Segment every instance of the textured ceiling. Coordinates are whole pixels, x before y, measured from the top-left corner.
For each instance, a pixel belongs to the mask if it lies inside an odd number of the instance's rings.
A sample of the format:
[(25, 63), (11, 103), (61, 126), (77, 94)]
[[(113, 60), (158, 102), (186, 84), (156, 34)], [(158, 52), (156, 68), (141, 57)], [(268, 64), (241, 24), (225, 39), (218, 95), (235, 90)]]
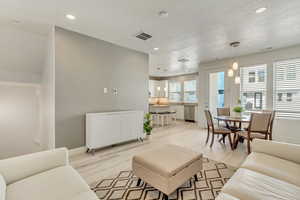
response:
[[(40, 23), (55, 24), (62, 27), (130, 48), (150, 54), (149, 69), (150, 75), (157, 76), (173, 75), (197, 71), (198, 63), (212, 60), (257, 52), (269, 47), (280, 48), (300, 43), (300, 0), (280, 0), (204, 0), (153, 0), (149, 1), (143, 0), (91, 0), (87, 1), (77, 0), (25, 0), (0, 0), (0, 17), (30, 21)], [(151, 39), (145, 42), (137, 39), (133, 36), (141, 30), (152, 35)], [(233, 49), (227, 44), (237, 40), (241, 42), (241, 47)], [(157, 16), (160, 10), (168, 10), (169, 16), (165, 18)], [(67, 13), (74, 14), (77, 18), (74, 22), (64, 18)], [(268, 7), (264, 13), (256, 14), (255, 10), (261, 7)], [(182, 58), (186, 58), (190, 61), (183, 64), (177, 61)], [(159, 51), (153, 51), (153, 47), (159, 47)]]

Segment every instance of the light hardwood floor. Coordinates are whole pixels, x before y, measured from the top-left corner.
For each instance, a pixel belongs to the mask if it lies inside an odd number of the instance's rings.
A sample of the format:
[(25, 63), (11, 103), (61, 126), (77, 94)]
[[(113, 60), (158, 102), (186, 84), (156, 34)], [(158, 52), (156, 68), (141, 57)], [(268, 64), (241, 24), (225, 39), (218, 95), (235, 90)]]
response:
[(226, 144), (218, 143), (217, 138), (212, 148), (205, 144), (205, 142), (207, 131), (198, 127), (195, 123), (189, 123), (178, 121), (174, 124), (170, 126), (161, 128), (154, 128), (151, 139), (147, 141), (141, 142), (136, 141), (125, 144), (107, 148), (96, 151), (95, 155), (88, 154), (84, 153), (71, 156), (70, 158), (71, 164), (81, 175), (87, 182), (88, 184), (92, 185), (97, 181), (101, 179), (113, 177), (123, 170), (131, 170), (131, 160), (133, 156), (138, 153), (162, 146), (166, 144), (174, 144), (186, 147), (198, 152), (202, 152), (204, 156), (216, 161), (220, 161), (225, 163), (234, 167), (239, 167), (246, 157), (247, 155), (245, 145), (239, 145), (237, 149), (233, 151), (230, 149), (228, 140), (226, 138)]

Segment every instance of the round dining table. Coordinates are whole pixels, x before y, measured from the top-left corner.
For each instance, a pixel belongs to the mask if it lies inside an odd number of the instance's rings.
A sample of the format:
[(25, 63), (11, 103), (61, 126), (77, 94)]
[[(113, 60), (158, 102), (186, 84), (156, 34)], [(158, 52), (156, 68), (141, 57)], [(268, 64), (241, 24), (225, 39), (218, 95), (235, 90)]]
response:
[(224, 121), (226, 124), (231, 123), (236, 123), (234, 124), (238, 123), (239, 124), (239, 128), (241, 128), (241, 124), (244, 123), (249, 123), (250, 121), (250, 116), (248, 115), (243, 115), (241, 116), (215, 116), (214, 118), (219, 121)]
[[(248, 115), (243, 115), (241, 116), (216, 116), (214, 117), (216, 120), (225, 122), (226, 126), (227, 129), (231, 130), (232, 133), (235, 133), (241, 130), (242, 128), (242, 124), (249, 124), (250, 122), (250, 116)], [(234, 141), (237, 140), (237, 134), (235, 134), (234, 137)], [(220, 140), (225, 140), (225, 138), (221, 138)], [(234, 150), (236, 147), (236, 145), (234, 145)], [(244, 141), (239, 141), (242, 142)], [(233, 126), (232, 124), (233, 122)]]

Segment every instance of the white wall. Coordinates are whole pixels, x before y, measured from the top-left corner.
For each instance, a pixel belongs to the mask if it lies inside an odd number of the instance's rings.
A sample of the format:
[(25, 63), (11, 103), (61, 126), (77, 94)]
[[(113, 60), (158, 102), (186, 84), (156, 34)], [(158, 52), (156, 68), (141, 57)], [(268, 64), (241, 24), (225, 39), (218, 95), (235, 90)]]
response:
[(46, 51), (45, 62), (42, 75), (42, 81), (41, 85), (42, 91), (42, 128), (42, 133), (40, 136), (44, 149), (51, 149), (55, 148), (55, 46), (54, 48), (55, 42), (55, 32), (53, 27), (48, 36), (48, 45)]
[(39, 73), (23, 72), (17, 71), (13, 71), (2, 69), (0, 69), (0, 79), (1, 81), (5, 81), (9, 82), (11, 81), (25, 83), (40, 83), (41, 79), (41, 75)]
[[(34, 28), (24, 22), (19, 25), (10, 23), (3, 25), (0, 31), (0, 43), (6, 47), (1, 50), (0, 61), (0, 151), (0, 159), (40, 151), (48, 148), (49, 138), (44, 133), (46, 128), (45, 123), (46, 119), (44, 113), (49, 112), (48, 108), (44, 102), (50, 102), (49, 98), (44, 98), (48, 93), (50, 86), (53, 81), (50, 68), (52, 60), (51, 45), (46, 46), (47, 36), (46, 32), (50, 32), (46, 24), (42, 31), (36, 31), (39, 25)], [(43, 86), (41, 83), (43, 80)]]
[(24, 154), (39, 151), (43, 149), (39, 144), (37, 137), (40, 131), (40, 86), (37, 84), (24, 83), (6, 82), (0, 82), (0, 143), (0, 159)]
[[(231, 59), (225, 59), (216, 61), (213, 62), (203, 63), (199, 65), (199, 94), (200, 98), (199, 103), (199, 124), (201, 127), (205, 127), (204, 109), (208, 108), (209, 96), (209, 81), (208, 77), (211, 72), (225, 71), (225, 106), (229, 106), (232, 107), (236, 105), (239, 98), (239, 85), (234, 84), (234, 78), (229, 78), (227, 75), (227, 71), (232, 64), (233, 60)], [(242, 56), (235, 58), (239, 63), (240, 67), (244, 67), (256, 65), (267, 64), (267, 109), (272, 109), (273, 105), (273, 88), (272, 84), (273, 80), (273, 63), (276, 61), (294, 58), (300, 58), (300, 45), (292, 47), (286, 48), (273, 51)], [(274, 140), (282, 141), (300, 144), (300, 134), (298, 134), (298, 129), (300, 120), (295, 120), (277, 119), (275, 123), (274, 134)]]

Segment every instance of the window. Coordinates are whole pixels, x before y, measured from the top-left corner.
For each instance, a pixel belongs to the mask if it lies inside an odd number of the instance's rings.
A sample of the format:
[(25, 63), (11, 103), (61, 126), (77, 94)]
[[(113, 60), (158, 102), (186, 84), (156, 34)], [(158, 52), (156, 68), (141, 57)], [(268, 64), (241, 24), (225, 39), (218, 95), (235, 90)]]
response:
[(172, 102), (178, 102), (182, 101), (181, 96), (181, 82), (179, 81), (169, 81), (169, 101)]
[(294, 66), (289, 66), (287, 69), (287, 80), (296, 80), (296, 67)]
[(187, 80), (189, 81), (184, 81), (184, 102), (189, 102), (194, 103), (192, 102), (197, 102), (196, 87), (196, 80)]
[(241, 79), (241, 101), (242, 105), (245, 109), (249, 111), (254, 110), (258, 110), (265, 109), (266, 101), (266, 65), (258, 65), (260, 66), (243, 67), (240, 69)]
[(258, 70), (258, 82), (264, 82), (265, 80), (265, 71), (263, 70)]
[(261, 111), (262, 107), (262, 102), (263, 96), (262, 92), (255, 92), (254, 95), (254, 101), (255, 101), (254, 105), (255, 109), (260, 109)]
[(288, 102), (292, 102), (292, 95), (294, 94), (291, 93), (287, 93), (287, 100)]
[(278, 102), (282, 101), (282, 99), (283, 93), (277, 93), (278, 99), (277, 100)]
[(274, 86), (273, 84), (274, 93), (273, 103), (274, 109), (278, 112), (277, 116), (281, 117), (292, 118), (300, 118), (300, 59), (294, 59), (290, 60), (280, 61), (274, 63)]
[(256, 72), (252, 71), (248, 73), (248, 78), (249, 82), (248, 80), (249, 83), (254, 83), (255, 81), (255, 73)]

